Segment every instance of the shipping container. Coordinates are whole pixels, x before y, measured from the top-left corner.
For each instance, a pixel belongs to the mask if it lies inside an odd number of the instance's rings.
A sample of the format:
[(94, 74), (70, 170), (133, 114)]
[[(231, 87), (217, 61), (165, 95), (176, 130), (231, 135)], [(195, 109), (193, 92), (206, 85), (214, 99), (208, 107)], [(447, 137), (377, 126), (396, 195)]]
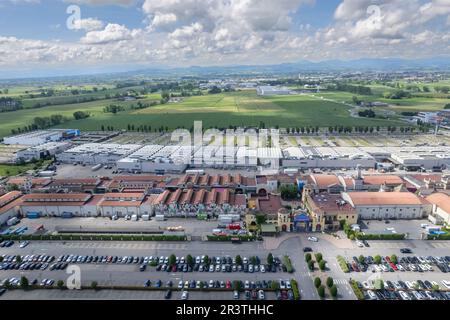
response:
[(37, 212), (30, 212), (26, 214), (27, 218), (32, 219), (36, 219), (40, 217), (40, 214)]

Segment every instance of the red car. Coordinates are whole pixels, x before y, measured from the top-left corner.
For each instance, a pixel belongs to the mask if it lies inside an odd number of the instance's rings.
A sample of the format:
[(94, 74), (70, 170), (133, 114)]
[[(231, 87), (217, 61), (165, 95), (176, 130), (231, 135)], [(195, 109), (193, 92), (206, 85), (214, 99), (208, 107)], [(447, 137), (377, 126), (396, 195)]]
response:
[(228, 280), (226, 282), (226, 288), (229, 289), (231, 288), (231, 282), (232, 281)]

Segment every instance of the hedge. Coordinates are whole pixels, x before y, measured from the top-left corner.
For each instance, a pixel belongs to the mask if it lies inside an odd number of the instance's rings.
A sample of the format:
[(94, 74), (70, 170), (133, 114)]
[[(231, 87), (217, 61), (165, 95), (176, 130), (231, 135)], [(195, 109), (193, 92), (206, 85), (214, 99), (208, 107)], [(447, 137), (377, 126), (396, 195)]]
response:
[(294, 272), (294, 268), (293, 267), (290, 259), (289, 256), (285, 255), (283, 258), (283, 263), (286, 267), (288, 273), (292, 273)]
[(445, 233), (447, 234), (433, 235), (429, 235), (427, 236), (427, 240), (450, 240), (450, 233)]
[(355, 235), (356, 239), (361, 240), (403, 240), (406, 238), (406, 234), (369, 234), (359, 233), (355, 233)]
[(186, 236), (172, 235), (77, 235), (66, 234), (62, 235), (1, 235), (0, 238), (1, 241), (6, 240), (12, 240), (23, 241), (27, 240), (46, 241), (50, 240), (63, 241), (130, 241), (186, 241)]
[(236, 235), (222, 236), (208, 235), (207, 237), (208, 241), (230, 241), (235, 238), (239, 238), (240, 241), (253, 241), (257, 238), (254, 236), (246, 235), (234, 236)]
[(344, 273), (349, 273), (350, 271), (349, 269), (346, 261), (342, 256), (338, 255), (336, 258), (341, 268)]
[(294, 300), (300, 300), (300, 293), (298, 288), (298, 284), (296, 280), (295, 279), (291, 279), (290, 284), (291, 282), (291, 287), (293, 292), (294, 298)]
[(350, 285), (352, 288), (358, 300), (365, 300), (365, 297), (363, 292), (358, 286), (355, 280), (350, 280)]

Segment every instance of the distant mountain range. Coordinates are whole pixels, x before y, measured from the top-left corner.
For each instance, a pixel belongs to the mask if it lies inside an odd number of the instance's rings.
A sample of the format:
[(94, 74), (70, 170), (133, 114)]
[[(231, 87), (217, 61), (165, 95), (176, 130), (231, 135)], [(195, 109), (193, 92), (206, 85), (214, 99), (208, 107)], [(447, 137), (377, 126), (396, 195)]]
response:
[(419, 59), (415, 59), (411, 60), (398, 58), (374, 59), (340, 60), (329, 60), (317, 62), (302, 60), (297, 62), (266, 65), (247, 65), (213, 66), (166, 67), (148, 67), (140, 65), (128, 66), (117, 66), (113, 68), (101, 67), (96, 68), (94, 72), (92, 68), (73, 68), (69, 72), (67, 68), (50, 70), (29, 70), (26, 72), (14, 72), (14, 70), (4, 71), (2, 79), (11, 78), (50, 78), (54, 77), (69, 78), (94, 78), (98, 80), (106, 78), (112, 79), (121, 78), (146, 77), (159, 77), (170, 76), (179, 77), (218, 76), (235, 75), (294, 74), (302, 72), (333, 72), (378, 71), (382, 72), (393, 71), (421, 70), (440, 71), (450, 71), (450, 57), (435, 57), (437, 58)]

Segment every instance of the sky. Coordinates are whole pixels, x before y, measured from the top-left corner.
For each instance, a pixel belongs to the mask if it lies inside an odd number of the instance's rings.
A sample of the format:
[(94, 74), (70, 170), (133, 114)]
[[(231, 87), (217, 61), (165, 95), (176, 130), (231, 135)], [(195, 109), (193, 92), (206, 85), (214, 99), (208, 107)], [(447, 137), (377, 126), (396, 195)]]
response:
[(248, 65), (271, 64), (300, 61), (349, 60), (364, 58), (399, 58), (412, 59), (450, 56), (450, 0), (0, 0), (0, 77), (7, 75), (23, 75), (28, 76), (53, 72), (58, 73), (119, 71), (149, 67), (174, 67), (228, 65), (244, 64)]

